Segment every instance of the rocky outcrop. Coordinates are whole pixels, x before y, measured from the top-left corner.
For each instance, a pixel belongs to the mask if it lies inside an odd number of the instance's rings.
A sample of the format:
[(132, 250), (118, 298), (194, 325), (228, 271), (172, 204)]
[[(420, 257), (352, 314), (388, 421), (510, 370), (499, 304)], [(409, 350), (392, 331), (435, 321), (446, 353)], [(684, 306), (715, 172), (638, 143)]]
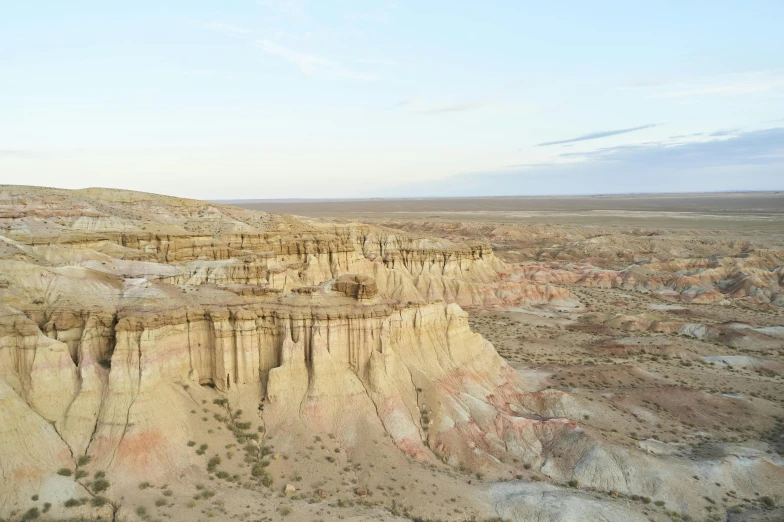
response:
[[(135, 491), (140, 481), (168, 481), (187, 474), (201, 476), (191, 447), (206, 430), (191, 417), (212, 398), (228, 408), (253, 412), (248, 423), (255, 431), (245, 451), (258, 453), (265, 437), (300, 446), (315, 435), (333, 437), (338, 450), (352, 457), (382, 437), (414, 461), (469, 470), (511, 473), (522, 466), (557, 481), (577, 480), (596, 489), (654, 495), (676, 504), (690, 497), (684, 481), (697, 472), (689, 466), (662, 462), (633, 449), (607, 444), (574, 421), (585, 417), (581, 403), (564, 392), (548, 389), (532, 392), (487, 340), (470, 330), (463, 306), (492, 307), (530, 302), (564, 304), (573, 298), (561, 283), (577, 283), (569, 271), (515, 268), (501, 262), (487, 245), (417, 237), (376, 227), (308, 223), (209, 204), (134, 193), (82, 191), (66, 209), (67, 191), (0, 191), (0, 450), (0, 516), (6, 517), (39, 491), (59, 500), (92, 496), (81, 478), (57, 471), (89, 460), (90, 471), (105, 471), (116, 491)], [(684, 329), (688, 324), (655, 324), (646, 318), (586, 316), (586, 320), (643, 329)], [(773, 485), (782, 471), (757, 455), (747, 472)], [(646, 275), (635, 272), (622, 277), (617, 274), (583, 274), (597, 284), (635, 284)], [(512, 511), (539, 516), (552, 510), (533, 511), (519, 498)], [(749, 488), (730, 469), (725, 480), (744, 492)]]

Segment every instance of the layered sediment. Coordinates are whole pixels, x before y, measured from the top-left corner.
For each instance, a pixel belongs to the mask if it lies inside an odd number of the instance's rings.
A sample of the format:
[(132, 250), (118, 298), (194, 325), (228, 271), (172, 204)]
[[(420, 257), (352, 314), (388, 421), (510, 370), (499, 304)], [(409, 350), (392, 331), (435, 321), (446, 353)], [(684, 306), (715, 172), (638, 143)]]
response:
[[(355, 458), (382, 437), (411, 460), (473, 471), (532, 469), (556, 481), (576, 480), (600, 490), (655, 495), (675, 504), (695, 495), (687, 480), (700, 471), (680, 462), (666, 464), (641, 452), (606, 444), (575, 421), (586, 416), (582, 405), (570, 395), (549, 388), (533, 392), (484, 337), (470, 330), (464, 307), (496, 307), (529, 303), (578, 306), (557, 270), (543, 280), (536, 267), (513, 267), (499, 260), (486, 243), (460, 244), (367, 226), (312, 223), (211, 204), (122, 191), (64, 191), (3, 187), (0, 191), (0, 450), (0, 517), (14, 515), (34, 494), (57, 500), (52, 515), (74, 515), (62, 505), (68, 498), (94, 498), (98, 492), (77, 472), (82, 465), (109, 478), (116, 498), (145, 480), (165, 482), (186, 476), (201, 477), (192, 445), (208, 431), (198, 422), (198, 408), (207, 414), (208, 397), (231, 412), (242, 409), (249, 420), (238, 432), (253, 463), (269, 438), (303, 446), (315, 435), (335, 439), (338, 451)], [(725, 476), (740, 492), (781, 479), (781, 469), (760, 457), (748, 461), (744, 477), (733, 468)], [(607, 322), (607, 317), (587, 316), (586, 321)]]

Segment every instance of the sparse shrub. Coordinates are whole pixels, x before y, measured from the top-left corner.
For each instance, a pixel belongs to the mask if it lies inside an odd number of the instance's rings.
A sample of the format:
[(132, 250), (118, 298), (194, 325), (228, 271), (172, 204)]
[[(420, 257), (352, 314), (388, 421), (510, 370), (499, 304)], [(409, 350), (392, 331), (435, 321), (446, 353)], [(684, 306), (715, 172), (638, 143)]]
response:
[(100, 496), (96, 496), (92, 498), (91, 503), (94, 507), (100, 507), (105, 505), (108, 503), (108, 499), (106, 497)]
[(760, 498), (760, 500), (766, 508), (771, 508), (775, 506), (775, 502), (774, 501), (771, 497), (767, 496), (764, 496)]
[(292, 513), (292, 509), (291, 508), (287, 506), (282, 506), (279, 511), (282, 516), (287, 516)]
[(99, 493), (105, 491), (109, 488), (110, 484), (106, 479), (96, 479), (92, 484), (92, 489), (93, 493)]
[(213, 472), (221, 462), (221, 458), (219, 456), (215, 455), (208, 461), (207, 468), (208, 472)]
[(157, 499), (156, 498), (155, 504), (157, 507), (161, 507), (166, 505), (168, 500), (162, 497)]
[(141, 483), (138, 486), (139, 489), (142, 490), (152, 487), (151, 483), (146, 481)]
[(145, 507), (143, 506), (138, 506), (135, 511), (138, 516), (143, 518), (147, 516), (147, 511)]
[(569, 487), (575, 488), (578, 486), (578, 482), (576, 479), (572, 479), (567, 482)]
[(75, 479), (78, 480), (85, 477), (89, 475), (86, 471), (78, 469), (77, 469), (74, 476), (75, 476)]

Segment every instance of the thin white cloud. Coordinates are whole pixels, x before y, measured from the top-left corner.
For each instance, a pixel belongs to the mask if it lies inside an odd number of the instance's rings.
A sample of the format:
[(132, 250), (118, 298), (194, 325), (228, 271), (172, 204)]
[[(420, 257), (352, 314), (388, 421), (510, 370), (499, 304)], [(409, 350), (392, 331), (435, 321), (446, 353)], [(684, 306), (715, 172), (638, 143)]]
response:
[(430, 104), (418, 97), (412, 97), (401, 100), (392, 106), (412, 113), (426, 115), (433, 115), (469, 111), (481, 108), (490, 105), (490, 102), (485, 100), (472, 100), (445, 105), (436, 105)]
[(577, 142), (598, 139), (623, 134), (655, 127), (660, 124), (654, 123), (634, 127), (590, 133), (573, 138), (562, 140), (539, 143), (538, 147), (572, 143)]
[(377, 65), (392, 66), (397, 65), (397, 62), (389, 60), (377, 59), (360, 59), (356, 62), (366, 64)]
[(764, 70), (744, 73), (738, 73), (717, 75), (674, 80), (643, 79), (634, 81), (625, 86), (621, 90), (641, 89), (650, 91), (650, 98), (668, 98), (685, 100), (710, 96), (735, 96), (762, 93), (784, 88), (784, 71), (774, 70)]
[(439, 114), (469, 111), (487, 106), (490, 103), (480, 100), (466, 102), (450, 105), (446, 105), (418, 111), (422, 114)]
[(40, 154), (31, 150), (21, 149), (0, 149), (0, 157), (22, 158), (26, 159), (31, 158), (36, 158), (40, 157)]
[(302, 52), (288, 48), (274, 42), (265, 39), (256, 42), (256, 46), (266, 53), (279, 58), (296, 66), (303, 74), (312, 75), (322, 74), (339, 78), (364, 81), (368, 81), (376, 79), (376, 75), (349, 70), (339, 62), (323, 57)]

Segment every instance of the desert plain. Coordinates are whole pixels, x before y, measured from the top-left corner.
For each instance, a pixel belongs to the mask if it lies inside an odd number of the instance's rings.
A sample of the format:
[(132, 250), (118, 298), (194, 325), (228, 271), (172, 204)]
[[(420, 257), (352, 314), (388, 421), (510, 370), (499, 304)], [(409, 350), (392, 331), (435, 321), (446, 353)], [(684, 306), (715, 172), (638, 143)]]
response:
[(778, 521), (784, 515), (784, 193), (763, 193), (382, 200), (209, 202), (113, 189), (66, 190), (4, 185), (0, 191), (0, 520), (483, 521)]

